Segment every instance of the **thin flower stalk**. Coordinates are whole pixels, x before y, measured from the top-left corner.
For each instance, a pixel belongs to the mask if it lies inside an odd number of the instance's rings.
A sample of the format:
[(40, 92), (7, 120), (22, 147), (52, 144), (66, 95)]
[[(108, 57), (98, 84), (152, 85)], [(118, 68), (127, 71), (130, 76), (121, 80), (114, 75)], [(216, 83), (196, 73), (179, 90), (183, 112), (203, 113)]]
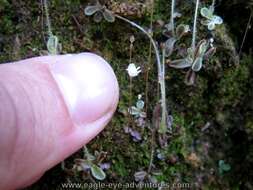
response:
[[(145, 70), (145, 103), (146, 101), (145, 109), (146, 114), (148, 110), (148, 96), (149, 84), (148, 79), (149, 81), (149, 73), (152, 57), (152, 43), (150, 40), (149, 47), (149, 51), (148, 60)], [(150, 25), (150, 34), (152, 37), (153, 33), (153, 24), (154, 8), (154, 0), (151, 0), (151, 8)]]
[(166, 117), (167, 111), (166, 102), (165, 85), (165, 75), (164, 70), (166, 69), (162, 66), (160, 56), (159, 50), (156, 43), (152, 37), (147, 31), (137, 24), (125, 18), (120, 16), (121, 15), (115, 15), (115, 17), (130, 24), (138, 29), (144, 33), (150, 40), (153, 46), (155, 53), (157, 62), (158, 72), (158, 78), (160, 86), (161, 94), (162, 113), (161, 126), (166, 126)]
[(52, 29), (49, 15), (48, 4), (47, 0), (43, 0), (43, 3), (45, 11), (46, 19), (46, 23), (48, 31), (48, 34), (49, 36), (52, 35)]
[(239, 58), (241, 56), (242, 50), (247, 37), (249, 29), (250, 29), (250, 24), (251, 26), (253, 12), (251, 10), (248, 22), (246, 28), (243, 38), (240, 48), (239, 52), (238, 56), (239, 54)]
[(172, 35), (175, 36), (175, 28), (174, 19), (175, 5), (175, 0), (172, 0), (171, 3), (171, 15), (170, 20), (172, 32)]
[(212, 5), (210, 6), (214, 7), (216, 2), (216, 0), (213, 0), (212, 3)]
[(196, 46), (196, 42), (197, 28), (197, 22), (198, 14), (199, 4), (199, 0), (196, 0), (196, 5), (195, 9), (194, 22), (193, 29), (192, 44), (192, 49), (195, 50)]
[[(130, 92), (129, 97), (130, 95), (129, 100), (129, 108), (131, 108), (132, 104), (132, 90), (133, 86), (132, 82), (132, 78), (133, 77), (129, 76), (130, 83), (129, 90), (129, 94)], [(132, 60), (133, 46), (134, 40), (131, 40), (132, 37), (130, 37), (130, 41), (129, 56), (129, 64), (133, 63), (132, 62)], [(131, 117), (130, 120), (129, 124), (132, 123)]]

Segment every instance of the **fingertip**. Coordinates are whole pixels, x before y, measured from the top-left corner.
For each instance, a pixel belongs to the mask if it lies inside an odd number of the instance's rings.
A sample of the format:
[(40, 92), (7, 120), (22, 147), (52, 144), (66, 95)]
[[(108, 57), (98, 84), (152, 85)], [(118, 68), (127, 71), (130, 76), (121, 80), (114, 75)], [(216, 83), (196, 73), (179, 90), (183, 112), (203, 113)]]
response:
[(74, 123), (79, 126), (84, 126), (99, 119), (109, 112), (116, 109), (118, 101), (119, 92), (117, 80), (115, 75), (110, 65), (101, 57), (95, 54), (91, 53), (80, 53), (82, 54), (64, 56), (64, 58), (54, 64), (50, 64), (49, 67), (53, 77), (55, 80), (58, 86), (69, 111), (71, 117)]

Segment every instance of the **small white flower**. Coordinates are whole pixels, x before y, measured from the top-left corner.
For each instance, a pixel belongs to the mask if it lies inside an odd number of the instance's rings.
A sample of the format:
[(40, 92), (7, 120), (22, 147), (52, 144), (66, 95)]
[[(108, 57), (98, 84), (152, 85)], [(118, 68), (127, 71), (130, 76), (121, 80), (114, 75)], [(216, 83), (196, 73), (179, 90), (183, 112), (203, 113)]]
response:
[(209, 40), (210, 44), (210, 47), (213, 48), (214, 48), (214, 38), (210, 38)]
[(127, 69), (126, 69), (130, 77), (134, 77), (139, 76), (137, 75), (141, 72), (141, 68), (140, 67), (136, 67), (136, 65), (132, 63), (130, 64), (129, 64)]

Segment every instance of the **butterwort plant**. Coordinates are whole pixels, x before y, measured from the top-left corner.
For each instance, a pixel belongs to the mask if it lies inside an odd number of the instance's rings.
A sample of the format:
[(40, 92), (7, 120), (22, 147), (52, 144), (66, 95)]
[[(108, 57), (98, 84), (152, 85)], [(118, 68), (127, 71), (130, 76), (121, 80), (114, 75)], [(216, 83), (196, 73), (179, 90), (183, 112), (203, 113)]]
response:
[(47, 45), (48, 54), (50, 55), (54, 55), (58, 54), (61, 50), (61, 43), (60, 45), (59, 40), (57, 36), (53, 34), (51, 25), (49, 13), (48, 4), (47, 0), (43, 0), (43, 5), (45, 12), (47, 28), (48, 37), (46, 47)]
[(214, 6), (210, 6), (209, 8), (205, 7), (204, 6), (201, 10), (201, 15), (206, 19), (201, 21), (202, 24), (207, 26), (208, 30), (212, 31), (213, 30), (215, 29), (216, 25), (221, 25), (223, 23), (223, 19), (221, 17), (214, 14)]
[(103, 160), (106, 156), (106, 152), (101, 152), (95, 151), (95, 155), (90, 154), (86, 146), (84, 146), (84, 157), (83, 159), (77, 158), (79, 159), (75, 159), (75, 163), (72, 169), (73, 171), (82, 172), (85, 174), (92, 175), (95, 179), (100, 180), (104, 180), (106, 177), (104, 170), (106, 170), (110, 168), (110, 164), (108, 163), (102, 163)]
[(173, 53), (175, 46), (176, 42), (180, 41), (181, 38), (190, 31), (190, 29), (189, 25), (183, 24), (179, 24), (176, 28), (175, 25), (175, 18), (181, 16), (181, 14), (176, 12), (175, 11), (175, 5), (176, 1), (174, 0), (172, 0), (171, 3), (171, 10), (170, 21), (169, 23), (165, 25), (165, 29), (163, 31), (163, 35), (167, 37), (168, 38), (165, 43), (165, 56), (168, 57)]
[(104, 18), (106, 21), (110, 22), (114, 22), (115, 21), (115, 17), (113, 13), (109, 10), (106, 7), (106, 6), (101, 5), (98, 0), (97, 0), (95, 5), (87, 6), (84, 11), (85, 11), (85, 15), (90, 16), (94, 15), (93, 19), (94, 19), (95, 22), (102, 22), (100, 21)]
[[(171, 61), (170, 62), (169, 66), (174, 68), (181, 69), (190, 68), (187, 73), (185, 79), (185, 83), (188, 85), (194, 85), (195, 83), (196, 76), (196, 72), (199, 72), (203, 66), (203, 61), (208, 58), (209, 58), (216, 52), (216, 48), (213, 45), (213, 39), (209, 40), (205, 40), (205, 39), (201, 40), (196, 46), (197, 28), (198, 16), (200, 0), (196, 0), (193, 29), (192, 36), (192, 43), (191, 47), (187, 49), (187, 55), (182, 59), (178, 59)], [(209, 18), (208, 22), (206, 22), (209, 26), (210, 29), (214, 28), (217, 20), (221, 19), (220, 17), (213, 15), (214, 10), (208, 9), (204, 7), (204, 8), (201, 9), (201, 16), (205, 15), (207, 19), (208, 18)], [(178, 31), (183, 31), (183, 28), (182, 29)]]
[(190, 68), (186, 75), (185, 79), (185, 83), (188, 85), (193, 85), (195, 82), (196, 76), (196, 72), (199, 72), (203, 66), (203, 62), (204, 60), (209, 58), (215, 53), (216, 49), (212, 44), (212, 40), (201, 40), (198, 44), (196, 48), (194, 50), (192, 47), (187, 49), (187, 54), (185, 58), (171, 61), (170, 66), (171, 67), (178, 69), (181, 69)]

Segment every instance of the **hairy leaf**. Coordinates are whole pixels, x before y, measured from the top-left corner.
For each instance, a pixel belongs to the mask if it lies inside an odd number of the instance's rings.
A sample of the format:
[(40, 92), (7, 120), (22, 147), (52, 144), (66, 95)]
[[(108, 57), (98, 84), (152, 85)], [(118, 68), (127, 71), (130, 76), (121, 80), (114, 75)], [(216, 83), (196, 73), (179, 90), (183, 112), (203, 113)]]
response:
[(99, 180), (104, 180), (106, 177), (106, 175), (103, 170), (99, 167), (97, 165), (93, 164), (91, 168), (91, 172), (93, 176), (94, 177)]
[(194, 62), (192, 66), (192, 70), (196, 72), (200, 71), (202, 67), (203, 59), (203, 57), (197, 57)]
[(110, 11), (106, 9), (103, 11), (103, 15), (106, 21), (107, 20), (109, 22), (114, 22), (115, 21), (115, 17), (113, 13)]
[(166, 57), (170, 56), (174, 50), (174, 47), (177, 40), (176, 39), (172, 37), (173, 38), (169, 38), (165, 43), (165, 53)]
[(101, 9), (101, 6), (95, 5), (91, 6), (87, 6), (84, 11), (85, 13), (85, 15), (90, 16), (97, 12), (98, 11), (102, 10)]
[(206, 18), (208, 19), (212, 19), (213, 15), (213, 11), (212, 10), (207, 8), (208, 7), (205, 7), (201, 9), (201, 15)]
[(181, 69), (187, 68), (191, 66), (193, 64), (186, 59), (177, 59), (179, 60), (175, 60), (171, 62), (169, 66), (174, 68)]

